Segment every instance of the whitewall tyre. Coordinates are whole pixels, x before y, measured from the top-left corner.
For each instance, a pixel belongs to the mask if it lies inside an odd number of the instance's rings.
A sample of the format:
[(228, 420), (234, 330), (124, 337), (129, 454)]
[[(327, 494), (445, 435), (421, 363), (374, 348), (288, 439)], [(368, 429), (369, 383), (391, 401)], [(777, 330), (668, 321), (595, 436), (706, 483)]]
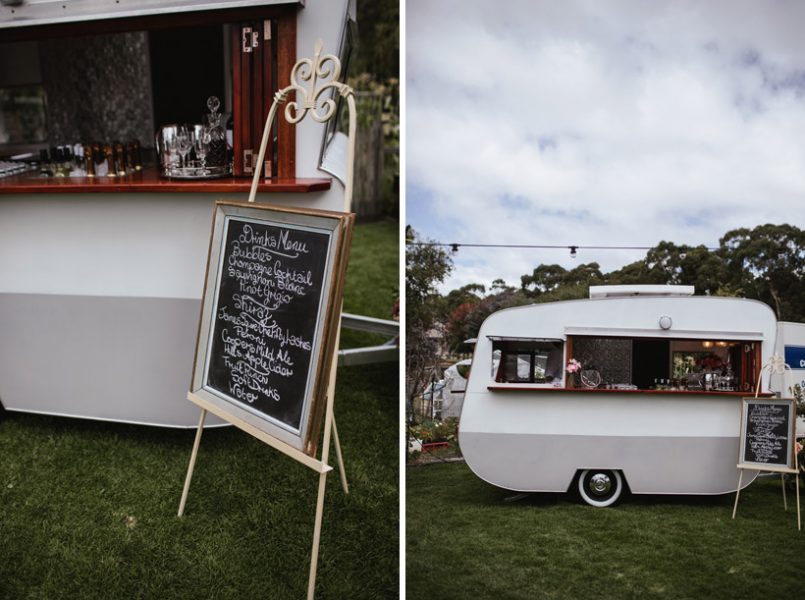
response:
[(587, 504), (596, 507), (607, 507), (612, 505), (617, 502), (621, 495), (623, 490), (623, 480), (621, 475), (618, 471), (610, 470), (593, 469), (581, 471), (578, 480), (578, 490), (581, 497)]

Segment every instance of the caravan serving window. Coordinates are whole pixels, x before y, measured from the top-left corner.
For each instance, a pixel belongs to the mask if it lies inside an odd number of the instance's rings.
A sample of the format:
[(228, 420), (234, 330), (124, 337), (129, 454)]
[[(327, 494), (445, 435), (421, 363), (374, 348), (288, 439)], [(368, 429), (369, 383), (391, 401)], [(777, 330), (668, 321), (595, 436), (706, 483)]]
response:
[(652, 390), (747, 392), (754, 390), (759, 374), (761, 342), (753, 341), (637, 338), (582, 336), (574, 336), (569, 340), (571, 356), (582, 363), (584, 369), (597, 370), (601, 380), (599, 387), (620, 387), (629, 386), (637, 389)]
[(493, 338), (493, 354), (497, 362), (493, 366), (493, 373), (495, 381), (505, 383), (550, 383), (557, 379), (561, 379), (564, 349), (562, 340), (499, 338)]

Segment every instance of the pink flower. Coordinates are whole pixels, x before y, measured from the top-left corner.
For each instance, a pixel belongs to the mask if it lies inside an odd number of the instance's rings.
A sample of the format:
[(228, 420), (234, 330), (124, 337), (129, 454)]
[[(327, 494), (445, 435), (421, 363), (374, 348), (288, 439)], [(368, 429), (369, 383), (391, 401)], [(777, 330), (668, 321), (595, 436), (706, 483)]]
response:
[(578, 360), (571, 358), (566, 367), (566, 371), (569, 373), (575, 373), (581, 370), (582, 366)]

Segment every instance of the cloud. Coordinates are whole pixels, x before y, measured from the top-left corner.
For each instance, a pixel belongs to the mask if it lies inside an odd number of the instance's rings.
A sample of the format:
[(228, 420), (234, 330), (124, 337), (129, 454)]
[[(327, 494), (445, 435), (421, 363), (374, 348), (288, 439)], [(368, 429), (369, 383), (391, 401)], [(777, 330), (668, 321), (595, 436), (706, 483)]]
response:
[[(448, 242), (653, 246), (661, 240), (713, 246), (727, 230), (769, 222), (805, 224), (805, 148), (800, 133), (805, 130), (805, 40), (795, 24), (805, 22), (805, 2), (781, 1), (761, 4), (748, 1), (649, 3), (633, 1), (598, 2), (439, 2), (412, 0), (406, 6), (406, 173), (409, 222), (427, 237)], [(474, 281), (488, 284), (498, 276), (513, 285), (540, 262), (572, 265), (595, 260), (607, 271), (642, 257), (644, 252), (582, 251), (574, 263), (565, 251), (460, 250), (448, 289)]]

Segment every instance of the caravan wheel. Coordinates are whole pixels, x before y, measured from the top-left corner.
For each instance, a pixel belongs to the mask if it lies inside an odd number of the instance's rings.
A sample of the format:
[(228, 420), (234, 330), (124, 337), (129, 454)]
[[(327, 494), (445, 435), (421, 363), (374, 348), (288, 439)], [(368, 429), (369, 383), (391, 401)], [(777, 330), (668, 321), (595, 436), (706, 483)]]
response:
[(619, 472), (610, 470), (596, 470), (582, 470), (578, 480), (578, 490), (583, 500), (588, 504), (595, 507), (606, 507), (615, 503), (621, 495), (623, 487), (623, 481)]

